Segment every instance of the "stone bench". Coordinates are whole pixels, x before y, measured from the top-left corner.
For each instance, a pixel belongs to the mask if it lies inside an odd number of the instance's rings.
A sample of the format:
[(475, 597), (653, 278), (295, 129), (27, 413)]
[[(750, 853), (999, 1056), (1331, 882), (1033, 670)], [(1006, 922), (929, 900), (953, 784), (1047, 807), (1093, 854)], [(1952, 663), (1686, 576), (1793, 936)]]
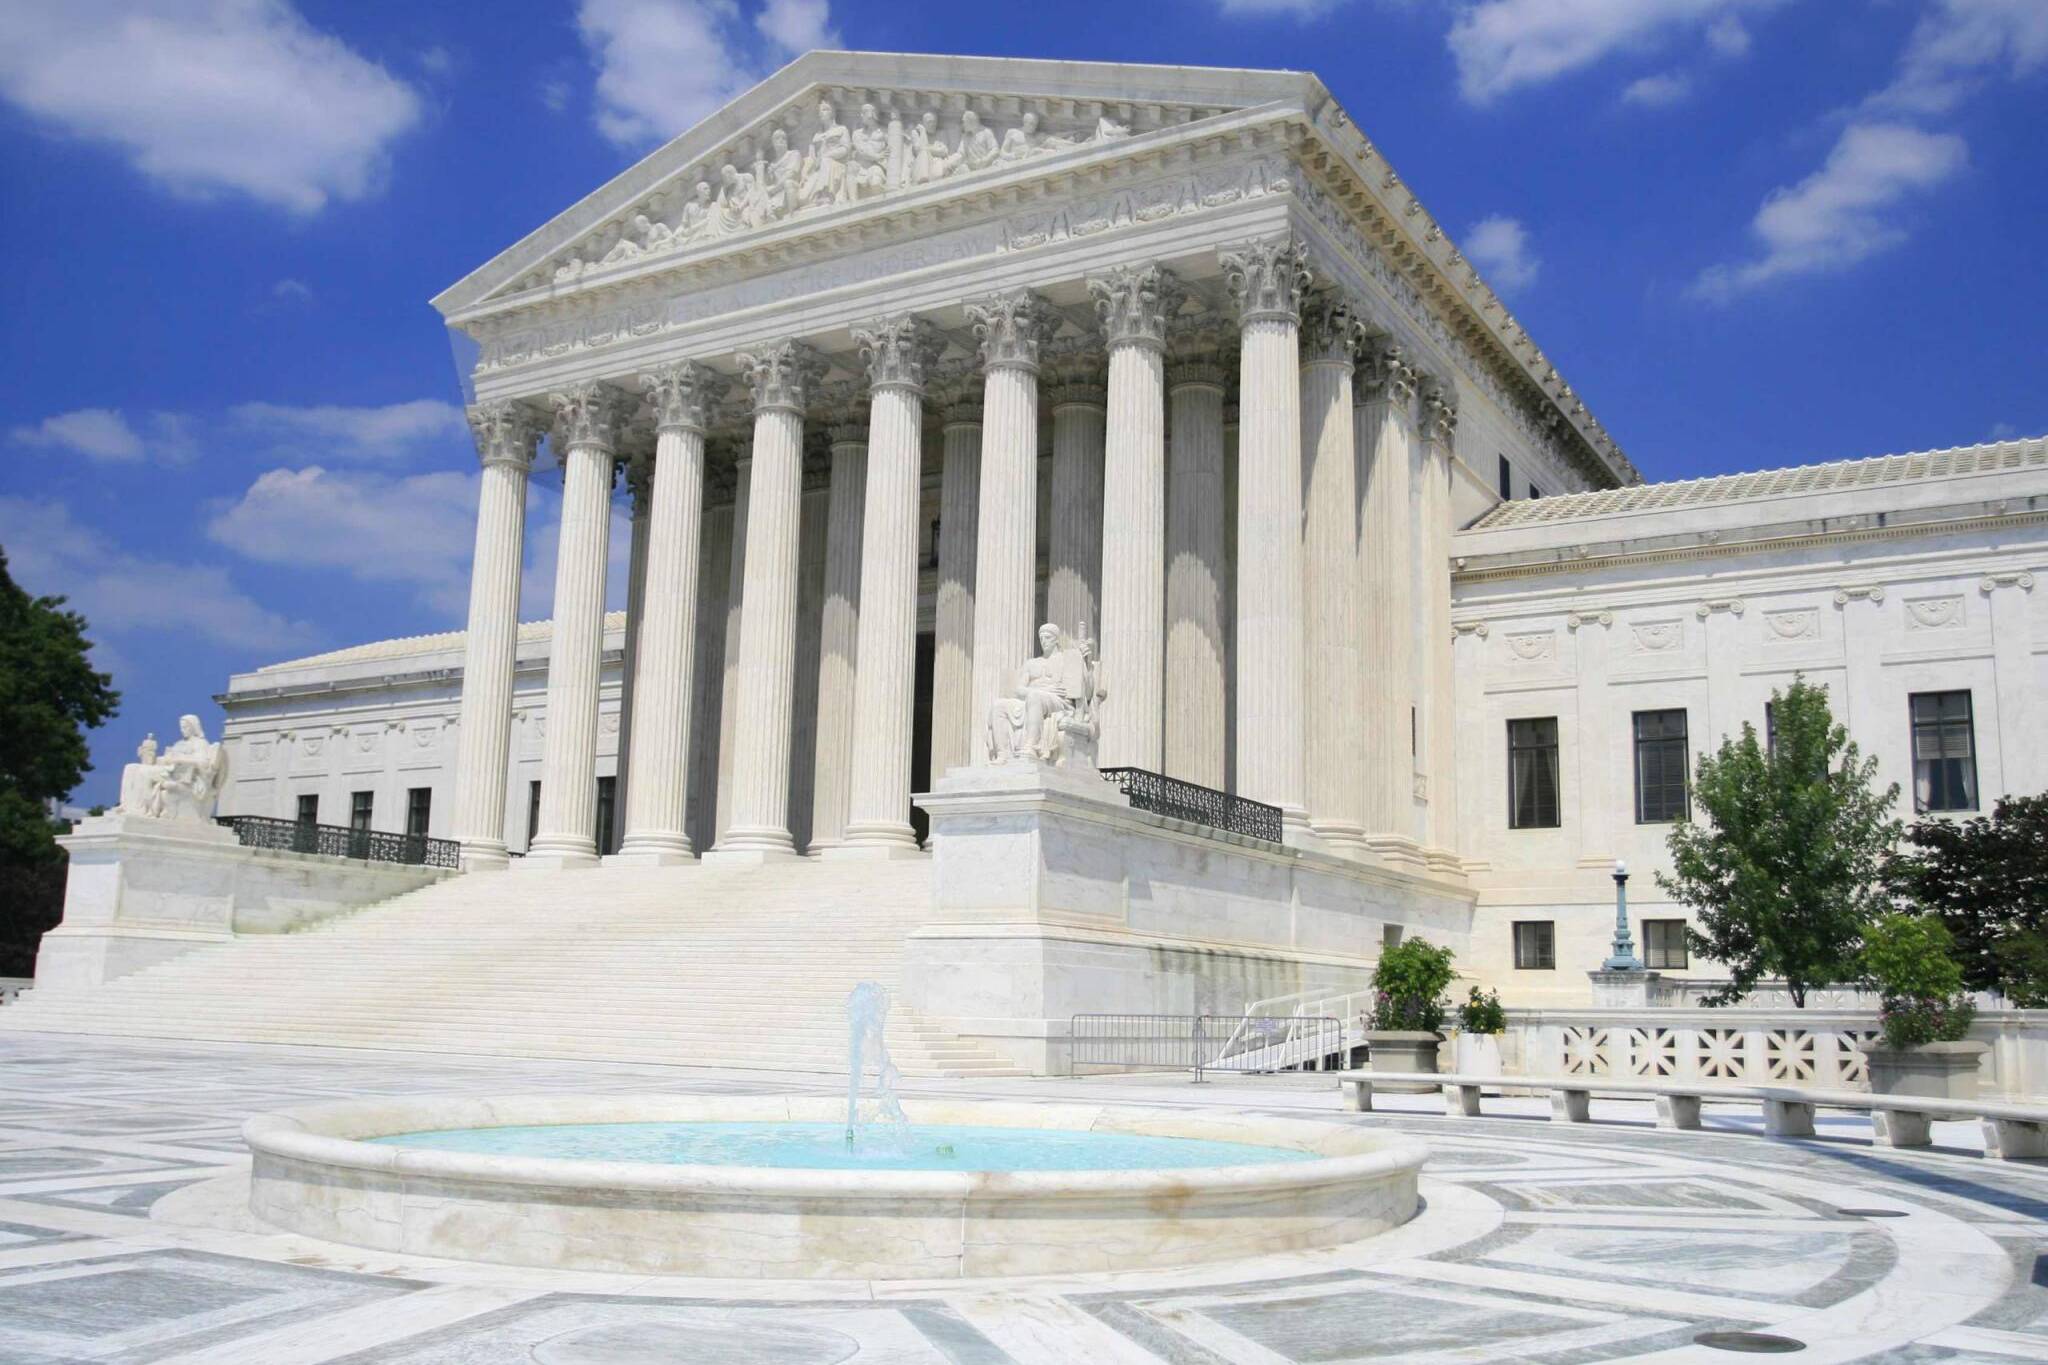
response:
[(1702, 1101), (1746, 1101), (1761, 1104), (1766, 1134), (1781, 1137), (1813, 1136), (1816, 1110), (1829, 1109), (1870, 1113), (1876, 1145), (1892, 1147), (1931, 1146), (1931, 1123), (1937, 1120), (1976, 1120), (1982, 1123), (1987, 1154), (2002, 1159), (2048, 1157), (2048, 1107), (1992, 1100), (1964, 1101), (1906, 1096), (1878, 1096), (1862, 1092), (1677, 1082), (1672, 1080), (1580, 1076), (1544, 1077), (1352, 1070), (1335, 1073), (1354, 1110), (1371, 1111), (1374, 1084), (1411, 1093), (1416, 1085), (1441, 1088), (1448, 1116), (1480, 1116), (1484, 1088), (1547, 1092), (1554, 1122), (1589, 1123), (1592, 1097), (1654, 1100), (1660, 1129), (1699, 1130)]

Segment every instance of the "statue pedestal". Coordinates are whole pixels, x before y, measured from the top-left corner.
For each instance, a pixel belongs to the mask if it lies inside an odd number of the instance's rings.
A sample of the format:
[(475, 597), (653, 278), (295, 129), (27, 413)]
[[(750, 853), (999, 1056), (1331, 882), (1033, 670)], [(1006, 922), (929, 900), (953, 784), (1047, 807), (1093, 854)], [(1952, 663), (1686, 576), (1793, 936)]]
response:
[(1594, 1007), (1604, 1009), (1639, 1009), (1650, 1007), (1651, 993), (1661, 974), (1651, 970), (1610, 970), (1602, 968), (1588, 972)]
[(70, 854), (63, 921), (42, 938), (36, 966), (37, 989), (95, 985), (151, 966), (202, 945), (232, 938), (237, 870), (244, 857), (234, 832), (215, 823), (114, 814), (84, 819), (58, 841)]

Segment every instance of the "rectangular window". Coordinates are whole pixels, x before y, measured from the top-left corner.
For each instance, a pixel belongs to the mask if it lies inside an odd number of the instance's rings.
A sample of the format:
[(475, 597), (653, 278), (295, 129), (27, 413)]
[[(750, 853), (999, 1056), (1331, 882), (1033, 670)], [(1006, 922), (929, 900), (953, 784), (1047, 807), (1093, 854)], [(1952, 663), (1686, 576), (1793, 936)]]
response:
[(1512, 720), (1508, 721), (1510, 825), (1511, 829), (1554, 828), (1560, 825), (1558, 721), (1555, 717)]
[(612, 776), (599, 776), (597, 782), (595, 842), (600, 854), (615, 852), (613, 843), (616, 785), (616, 778)]
[(358, 832), (371, 830), (374, 795), (372, 791), (355, 791), (351, 795), (350, 828)]
[(1681, 919), (1642, 920), (1646, 968), (1665, 970), (1681, 970), (1689, 967), (1689, 954), (1686, 936), (1686, 921)]
[(1967, 690), (1919, 694), (1910, 696), (1915, 804), (1920, 812), (1963, 811), (1978, 809), (1977, 783), (1971, 693)]
[(529, 798), (527, 816), (527, 841), (529, 848), (537, 832), (540, 808), (542, 783), (538, 780), (532, 780), (529, 785)]
[(318, 810), (319, 798), (316, 792), (311, 794), (302, 794), (297, 797), (296, 812), (296, 820), (302, 824), (316, 824), (318, 820)]
[(408, 789), (406, 832), (411, 837), (422, 838), (427, 836), (430, 821), (432, 790), (429, 786)]
[(1498, 457), (1498, 484), (1499, 494), (1502, 500), (1511, 500), (1513, 496), (1513, 484), (1512, 467), (1507, 457), (1503, 455)]
[(1683, 709), (1636, 712), (1634, 718), (1636, 821), (1640, 824), (1667, 823), (1685, 819), (1689, 812), (1687, 785), (1687, 712)]
[(1554, 921), (1519, 921), (1513, 923), (1515, 967), (1520, 970), (1555, 970)]
[(1382, 950), (1397, 947), (1403, 940), (1404, 926), (1396, 924), (1383, 924), (1382, 931)]

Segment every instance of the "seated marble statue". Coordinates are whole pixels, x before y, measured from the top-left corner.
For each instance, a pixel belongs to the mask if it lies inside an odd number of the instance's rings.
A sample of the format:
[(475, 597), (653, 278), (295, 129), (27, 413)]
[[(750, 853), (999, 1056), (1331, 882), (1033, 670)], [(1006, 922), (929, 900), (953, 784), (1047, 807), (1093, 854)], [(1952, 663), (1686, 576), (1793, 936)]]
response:
[(1095, 709), (1104, 693), (1093, 661), (1092, 643), (1069, 638), (1058, 626), (1048, 623), (1037, 632), (1041, 652), (1021, 667), (1013, 696), (995, 699), (987, 718), (986, 741), (991, 763), (1027, 759), (1064, 765), (1073, 762), (1093, 764), (1096, 734)]
[(225, 746), (206, 740), (198, 716), (188, 714), (180, 718), (181, 739), (158, 755), (153, 734), (138, 748), (138, 762), (124, 768), (121, 801), (117, 813), (196, 823), (211, 823), (228, 774)]

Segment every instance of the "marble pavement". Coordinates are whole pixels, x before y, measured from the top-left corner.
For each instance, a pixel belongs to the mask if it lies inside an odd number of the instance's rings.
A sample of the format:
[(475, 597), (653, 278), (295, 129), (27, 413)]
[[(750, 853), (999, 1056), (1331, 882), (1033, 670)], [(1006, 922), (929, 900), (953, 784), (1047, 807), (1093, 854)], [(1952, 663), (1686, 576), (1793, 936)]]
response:
[(1129, 1099), (1164, 1105), (1229, 1106), (1403, 1127), (1434, 1144), (1424, 1214), (1402, 1231), (1349, 1249), (1168, 1273), (929, 1284), (769, 1284), (525, 1271), (362, 1252), (263, 1230), (242, 1212), (240, 1120), (256, 1110), (362, 1094), (664, 1089), (701, 1093), (838, 1088), (838, 1078), (269, 1047), (0, 1037), (0, 1363), (175, 1362), (636, 1365), (640, 1362), (1099, 1362), (1103, 1365), (1488, 1360), (1722, 1359), (1693, 1341), (1703, 1331), (1770, 1333), (1806, 1342), (1801, 1360), (2008, 1361), (2048, 1358), (2048, 1171), (1983, 1162), (1965, 1126), (1940, 1125), (1933, 1154), (1876, 1152), (1861, 1119), (1834, 1120), (1814, 1142), (1774, 1142), (1731, 1131), (1757, 1126), (1752, 1112), (1709, 1110), (1707, 1134), (1656, 1133), (1641, 1110), (1613, 1105), (1591, 1129), (1559, 1130), (1529, 1113), (1462, 1122), (1430, 1115), (1431, 1098), (1414, 1097), (1412, 1111), (1344, 1116), (1332, 1088), (1312, 1077), (1238, 1079), (1193, 1087), (1185, 1079), (925, 1081), (920, 1093)]

